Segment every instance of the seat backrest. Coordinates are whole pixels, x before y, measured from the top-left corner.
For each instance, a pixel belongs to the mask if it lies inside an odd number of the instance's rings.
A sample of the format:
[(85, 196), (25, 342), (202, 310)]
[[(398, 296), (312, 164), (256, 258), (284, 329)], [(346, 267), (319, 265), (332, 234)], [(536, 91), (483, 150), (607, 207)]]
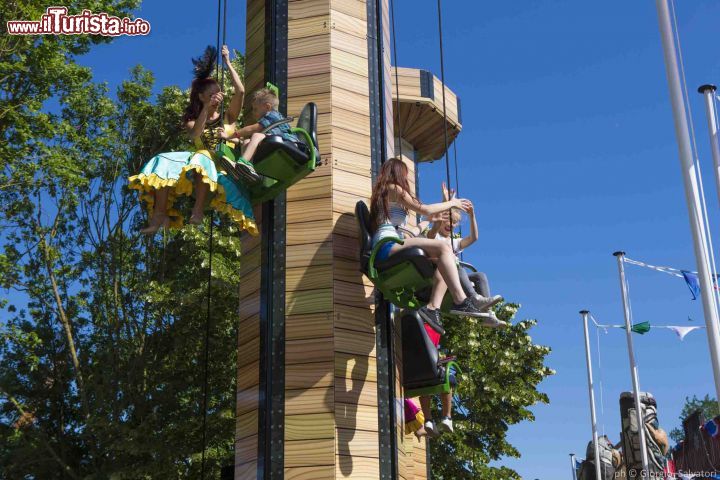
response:
[(360, 238), (360, 245), (359, 260), (361, 268), (361, 272), (368, 274), (368, 269), (369, 261), (372, 249), (372, 238), (373, 230), (370, 224), (370, 213), (367, 206), (364, 201), (358, 201), (356, 205), (355, 212), (356, 218), (358, 222)]
[(404, 384), (416, 388), (422, 383), (427, 387), (444, 382), (442, 367), (438, 366), (439, 356), (438, 350), (429, 337), (424, 327), (423, 322), (415, 310), (403, 312), (402, 321), (403, 380)]
[(297, 127), (301, 128), (308, 132), (314, 144), (315, 145), (307, 145), (311, 148), (315, 148), (317, 157), (319, 157), (318, 151), (317, 128), (317, 120), (318, 112), (317, 105), (313, 101), (304, 106), (298, 118)]

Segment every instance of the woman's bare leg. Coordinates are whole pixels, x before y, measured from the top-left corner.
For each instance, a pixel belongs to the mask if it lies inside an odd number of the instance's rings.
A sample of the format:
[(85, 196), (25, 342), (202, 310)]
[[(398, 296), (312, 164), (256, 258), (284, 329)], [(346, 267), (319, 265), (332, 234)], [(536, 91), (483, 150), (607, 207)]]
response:
[[(407, 238), (403, 245), (394, 245), (390, 253), (393, 253), (407, 247), (418, 247), (422, 249), (432, 258), (436, 258), (437, 268), (452, 296), (455, 304), (460, 304), (467, 298), (460, 283), (457, 269), (456, 258), (449, 244), (439, 240), (423, 238)], [(438, 286), (437, 282), (433, 286), (433, 294)]]
[(167, 207), (169, 192), (169, 187), (164, 187), (155, 191), (155, 200), (152, 217), (150, 219), (147, 226), (141, 229), (140, 233), (151, 235), (158, 231), (160, 228), (167, 227), (169, 220), (167, 214)]
[(428, 309), (433, 310), (440, 309), (442, 304), (443, 299), (447, 290), (447, 285), (439, 271), (437, 269), (434, 275), (433, 286), (430, 298), (428, 304)]
[(201, 178), (195, 178), (195, 194), (196, 200), (193, 209), (193, 213), (198, 213), (202, 214), (210, 187), (207, 183), (203, 182)]
[(153, 213), (153, 216), (160, 214), (161, 215), (167, 213), (167, 207), (169, 192), (169, 187), (163, 187), (155, 192), (155, 201)]

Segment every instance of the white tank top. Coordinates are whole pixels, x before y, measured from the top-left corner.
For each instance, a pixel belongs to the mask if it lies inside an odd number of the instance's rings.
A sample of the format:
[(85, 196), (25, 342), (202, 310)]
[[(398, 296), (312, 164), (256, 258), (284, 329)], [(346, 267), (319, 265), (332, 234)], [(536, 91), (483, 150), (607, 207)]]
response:
[(389, 202), (388, 208), (389, 218), (387, 218), (381, 223), (373, 236), (372, 243), (374, 247), (380, 240), (387, 237), (402, 238), (402, 234), (397, 231), (397, 227), (403, 226), (406, 224), (408, 215), (402, 205), (396, 202)]

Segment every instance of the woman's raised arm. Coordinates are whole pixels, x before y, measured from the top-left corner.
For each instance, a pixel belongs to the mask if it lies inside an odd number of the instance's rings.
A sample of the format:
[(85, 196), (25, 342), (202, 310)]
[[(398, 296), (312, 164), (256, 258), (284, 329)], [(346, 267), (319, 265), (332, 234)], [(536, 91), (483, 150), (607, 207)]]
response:
[(231, 99), (226, 113), (225, 120), (227, 124), (234, 124), (237, 120), (241, 111), (244, 99), (245, 89), (239, 75), (230, 61), (229, 51), (228, 47), (224, 45), (222, 48), (222, 57), (229, 70), (234, 89), (234, 93)]
[(407, 209), (425, 216), (429, 216), (453, 208), (457, 208), (466, 212), (470, 206), (470, 201), (463, 199), (454, 199), (444, 202), (432, 204), (424, 204), (420, 202), (406, 191), (397, 185), (391, 185), (390, 190), (395, 192), (399, 202)]

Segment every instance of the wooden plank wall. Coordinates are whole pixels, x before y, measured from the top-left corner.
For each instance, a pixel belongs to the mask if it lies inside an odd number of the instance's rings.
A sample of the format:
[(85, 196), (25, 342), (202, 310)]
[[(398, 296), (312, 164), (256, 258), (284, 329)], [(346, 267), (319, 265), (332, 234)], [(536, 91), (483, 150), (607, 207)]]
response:
[(359, 200), (369, 201), (371, 190), (370, 121), (367, 38), (367, 6), (365, 1), (353, 0), (330, 0), (331, 25), (331, 63), (333, 147), (332, 167), (333, 223), (333, 246), (335, 366), (335, 409), (336, 427), (335, 478), (378, 479), (379, 475), (377, 376), (373, 287), (367, 279), (359, 273), (357, 229), (354, 214), (355, 203)]
[(318, 105), (318, 140), (323, 164), (312, 174), (288, 190), (287, 205), (286, 364), (285, 403), (285, 479), (334, 479), (335, 449), (334, 387), (333, 283), (331, 170), (329, 160), (332, 150), (330, 67), (330, 29), (329, 0), (292, 0), (288, 8), (288, 115), (296, 116), (307, 102), (312, 101)]
[[(288, 190), (287, 201), (285, 403), (285, 423), (284, 470), (286, 479), (378, 479), (379, 475), (377, 385), (373, 290), (372, 284), (359, 273), (357, 229), (353, 210), (358, 199), (368, 201), (371, 191), (371, 173), (366, 0), (289, 0), (288, 57), (288, 115), (297, 115), (309, 100), (319, 105), (318, 140), (323, 162), (315, 172)], [(255, 479), (257, 475), (260, 329), (259, 322), (260, 279), (260, 238), (244, 236), (238, 357), (238, 405), (235, 479)], [(249, 93), (264, 85), (265, 0), (248, 0), (246, 87)], [(400, 362), (396, 364), (396, 410), (400, 476), (404, 479), (424, 478), (424, 445), (404, 435)], [(388, 48), (383, 55), (386, 105), (391, 105), (390, 52)], [(383, 1), (384, 39), (389, 46), (388, 1)], [(387, 114), (388, 154), (393, 153), (392, 114)], [(396, 343), (396, 355), (401, 355), (400, 343)], [(410, 159), (409, 166), (414, 173), (414, 164)]]

